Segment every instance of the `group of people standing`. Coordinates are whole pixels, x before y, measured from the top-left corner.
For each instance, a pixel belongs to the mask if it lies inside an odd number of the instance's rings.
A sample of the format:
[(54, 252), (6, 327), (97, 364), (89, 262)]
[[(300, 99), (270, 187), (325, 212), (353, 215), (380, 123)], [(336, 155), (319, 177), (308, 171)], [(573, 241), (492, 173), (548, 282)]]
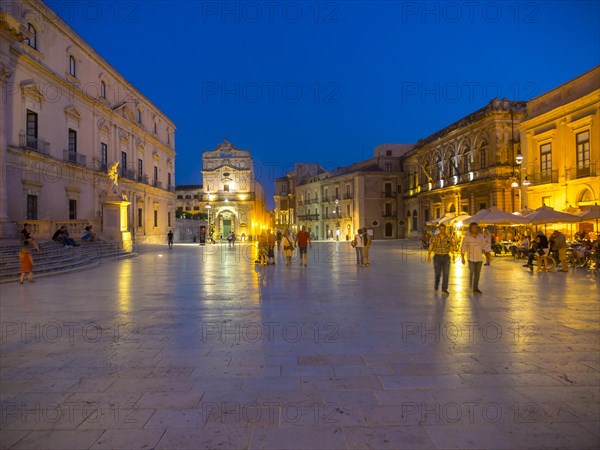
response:
[(305, 226), (302, 226), (300, 230), (294, 237), (287, 228), (282, 234), (281, 231), (273, 232), (263, 230), (258, 237), (258, 258), (256, 262), (262, 265), (275, 265), (275, 245), (279, 250), (283, 243), (283, 251), (286, 261), (286, 266), (290, 266), (294, 249), (298, 247), (300, 258), (300, 265), (307, 266), (308, 247), (312, 247), (311, 237)]
[[(469, 274), (469, 285), (474, 294), (483, 294), (479, 287), (480, 275), (483, 264), (489, 265), (490, 261), (491, 243), (480, 231), (478, 224), (474, 222), (469, 225), (468, 232), (463, 239), (460, 249), (461, 261), (464, 265), (468, 260)], [(439, 233), (431, 238), (429, 242), (428, 249), (427, 261), (431, 262), (431, 257), (433, 253), (434, 277), (434, 290), (439, 290), (441, 278), (441, 290), (443, 294), (449, 295), (449, 273), (451, 258), (451, 254), (456, 247), (455, 238), (447, 233), (446, 226), (443, 224), (439, 226)]]

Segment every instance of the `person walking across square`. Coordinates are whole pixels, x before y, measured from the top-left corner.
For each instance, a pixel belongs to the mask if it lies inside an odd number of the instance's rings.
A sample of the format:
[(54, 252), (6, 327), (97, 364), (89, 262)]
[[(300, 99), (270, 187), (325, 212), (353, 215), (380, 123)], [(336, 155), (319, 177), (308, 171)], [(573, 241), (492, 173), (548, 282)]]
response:
[(481, 294), (482, 292), (479, 288), (479, 282), (481, 270), (483, 263), (483, 256), (485, 253), (485, 259), (489, 264), (491, 248), (490, 245), (479, 232), (478, 223), (474, 222), (469, 225), (469, 230), (466, 236), (464, 237), (461, 248), (461, 257), (463, 265), (466, 262), (465, 255), (466, 252), (469, 264), (469, 274), (470, 286), (475, 294)]
[(440, 278), (442, 279), (442, 293), (448, 295), (449, 295), (448, 287), (449, 281), (450, 259), (450, 253), (454, 247), (454, 239), (446, 233), (446, 225), (443, 224), (439, 226), (439, 233), (431, 238), (429, 246), (427, 259), (428, 263), (431, 261), (431, 254), (434, 254), (433, 260), (434, 270), (434, 288), (437, 292), (439, 288)]
[(300, 257), (300, 264), (306, 266), (307, 266), (307, 250), (309, 245), (312, 246), (309, 232), (307, 231), (305, 226), (302, 226), (300, 231), (297, 233), (296, 240), (299, 251)]
[(356, 254), (357, 261), (357, 265), (362, 266), (364, 265), (363, 260), (363, 248), (364, 250), (363, 229), (359, 228), (356, 235), (355, 236), (353, 241)]
[(362, 236), (363, 240), (363, 244), (362, 255), (363, 258), (362, 263), (363, 266), (370, 266), (370, 260), (369, 251), (372, 243), (372, 239), (371, 238), (368, 234), (367, 228), (365, 227), (364, 226)]
[(169, 249), (172, 249), (173, 245), (174, 238), (174, 234), (173, 233), (170, 229), (167, 235), (168, 241), (168, 245)]

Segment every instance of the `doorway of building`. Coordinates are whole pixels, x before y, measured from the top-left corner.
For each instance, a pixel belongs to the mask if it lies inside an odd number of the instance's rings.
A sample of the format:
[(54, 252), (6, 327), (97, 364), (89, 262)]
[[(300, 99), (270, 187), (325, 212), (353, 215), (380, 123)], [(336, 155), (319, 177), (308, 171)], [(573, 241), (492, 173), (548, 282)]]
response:
[(232, 230), (232, 223), (231, 219), (223, 219), (222, 223), (223, 225), (222, 234), (224, 238), (226, 238)]

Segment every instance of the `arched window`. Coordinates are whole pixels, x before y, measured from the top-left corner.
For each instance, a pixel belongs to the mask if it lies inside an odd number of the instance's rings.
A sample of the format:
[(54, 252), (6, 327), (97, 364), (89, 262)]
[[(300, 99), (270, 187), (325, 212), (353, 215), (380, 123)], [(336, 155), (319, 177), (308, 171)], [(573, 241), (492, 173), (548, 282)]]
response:
[(471, 160), (470, 162), (471, 155), (470, 150), (468, 146), (463, 147), (463, 173), (467, 173), (471, 171)]
[(31, 36), (30, 38), (26, 40), (26, 42), (31, 48), (36, 49), (37, 49), (37, 32), (34, 26), (30, 23), (28, 23), (28, 31), (30, 32)]
[(76, 77), (76, 61), (74, 57), (75, 56), (70, 55), (69, 58), (69, 74), (74, 77)]
[(593, 195), (589, 188), (584, 190), (584, 191), (580, 193), (578, 203), (591, 203), (593, 200)]
[(438, 156), (436, 164), (437, 166), (437, 180), (439, 180), (443, 179), (443, 164), (441, 156)]
[(451, 177), (455, 176), (456, 175), (455, 158), (455, 157), (451, 152), (448, 157), (447, 168), (447, 174)]
[(106, 99), (106, 83), (103, 81), (101, 81), (100, 88), (100, 96), (105, 99)]
[(480, 168), (483, 169), (487, 167), (487, 147), (486, 142), (482, 142), (480, 148)]

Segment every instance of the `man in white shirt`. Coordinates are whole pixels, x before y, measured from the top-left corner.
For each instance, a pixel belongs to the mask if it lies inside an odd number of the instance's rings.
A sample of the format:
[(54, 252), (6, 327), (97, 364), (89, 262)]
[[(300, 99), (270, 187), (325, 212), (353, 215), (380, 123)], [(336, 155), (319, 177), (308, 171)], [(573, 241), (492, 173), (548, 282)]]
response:
[(481, 269), (483, 264), (483, 255), (485, 254), (486, 261), (489, 265), (491, 247), (489, 243), (484, 239), (483, 235), (479, 233), (479, 228), (477, 223), (474, 222), (469, 225), (469, 230), (462, 243), (461, 252), (462, 263), (466, 264), (465, 253), (466, 251), (469, 264), (470, 286), (475, 294), (482, 294), (478, 287)]

